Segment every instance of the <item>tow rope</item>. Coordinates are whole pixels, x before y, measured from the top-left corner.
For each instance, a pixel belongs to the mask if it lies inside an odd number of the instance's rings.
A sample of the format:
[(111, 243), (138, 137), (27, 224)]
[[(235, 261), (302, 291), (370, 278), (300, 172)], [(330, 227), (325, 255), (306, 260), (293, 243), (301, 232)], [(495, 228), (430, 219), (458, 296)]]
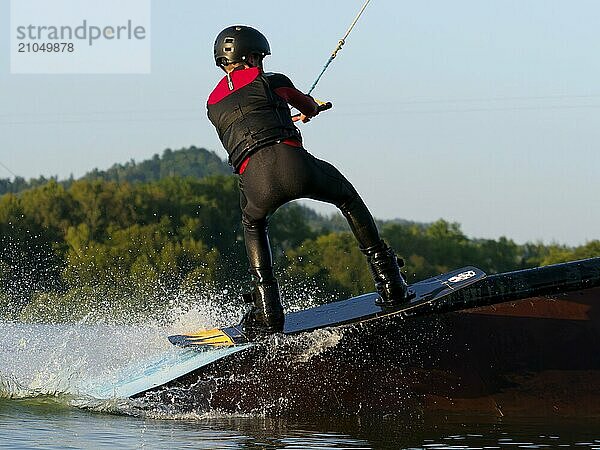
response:
[(314, 89), (328, 67), (337, 55), (337, 54), (342, 48), (348, 35), (349, 35), (370, 1), (371, 0), (366, 0), (355, 18), (348, 29), (343, 37), (339, 41), (336, 47), (324, 66), (308, 92), (307, 95), (310, 95)]

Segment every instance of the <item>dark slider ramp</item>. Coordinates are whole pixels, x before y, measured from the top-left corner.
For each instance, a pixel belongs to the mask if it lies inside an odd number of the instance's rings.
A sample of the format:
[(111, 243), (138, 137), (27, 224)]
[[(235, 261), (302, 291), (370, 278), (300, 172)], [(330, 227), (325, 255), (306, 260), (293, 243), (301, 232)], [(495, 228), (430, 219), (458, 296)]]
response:
[[(600, 287), (600, 257), (586, 259), (547, 266), (492, 275), (470, 286), (449, 295), (441, 301), (429, 307), (429, 312), (442, 313), (484, 306), (531, 297), (552, 295)], [(419, 310), (420, 315), (426, 311)]]

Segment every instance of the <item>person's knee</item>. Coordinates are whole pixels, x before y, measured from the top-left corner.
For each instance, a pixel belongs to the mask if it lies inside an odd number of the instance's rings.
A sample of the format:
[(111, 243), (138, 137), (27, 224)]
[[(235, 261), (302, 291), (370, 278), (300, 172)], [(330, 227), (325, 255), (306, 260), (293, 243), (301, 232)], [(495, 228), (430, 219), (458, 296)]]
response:
[(341, 212), (346, 216), (351, 213), (356, 211), (361, 210), (365, 207), (364, 203), (356, 191), (352, 192), (354, 193), (349, 193), (339, 205), (337, 205)]
[(258, 231), (266, 229), (268, 225), (268, 220), (266, 217), (256, 218), (250, 216), (246, 214), (242, 214), (242, 224), (244, 229), (248, 231)]

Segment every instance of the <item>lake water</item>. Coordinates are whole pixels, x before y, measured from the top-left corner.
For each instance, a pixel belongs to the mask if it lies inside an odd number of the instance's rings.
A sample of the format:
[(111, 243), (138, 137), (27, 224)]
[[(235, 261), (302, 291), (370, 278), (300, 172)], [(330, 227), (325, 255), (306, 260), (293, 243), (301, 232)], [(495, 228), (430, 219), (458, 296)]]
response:
[(214, 413), (176, 417), (151, 418), (85, 410), (53, 398), (40, 398), (23, 400), (0, 400), (0, 448), (15, 449), (37, 448), (50, 449), (78, 448), (165, 449), (263, 449), (358, 449), (437, 448), (460, 449), (507, 448), (557, 448), (600, 449), (600, 422), (591, 420), (536, 421), (531, 419), (514, 422), (453, 418), (430, 422), (418, 421), (412, 424), (383, 418), (379, 421), (342, 417), (315, 422), (309, 418), (281, 419), (256, 416), (224, 416)]
[[(29, 325), (0, 323), (0, 448), (20, 449), (31, 448), (57, 449), (70, 448), (233, 449), (286, 448), (290, 449), (433, 448), (600, 448), (600, 420), (591, 418), (565, 419), (507, 418), (430, 415), (414, 406), (409, 395), (401, 390), (401, 374), (390, 380), (389, 375), (398, 373), (402, 358), (414, 359), (416, 354), (377, 344), (382, 353), (356, 356), (356, 348), (349, 348), (339, 332), (317, 332), (273, 356), (250, 356), (248, 360), (221, 366), (204, 374), (190, 386), (176, 386), (156, 395), (130, 400), (119, 399), (101, 400), (82, 394), (82, 388), (100, 380), (110, 380), (115, 374), (139, 360), (156, 358), (172, 350), (165, 335), (207, 325), (200, 318), (189, 318), (169, 327), (147, 324), (143, 326), (85, 325)], [(394, 359), (385, 359), (381, 355), (395, 353)], [(354, 332), (362, 339), (361, 330)]]

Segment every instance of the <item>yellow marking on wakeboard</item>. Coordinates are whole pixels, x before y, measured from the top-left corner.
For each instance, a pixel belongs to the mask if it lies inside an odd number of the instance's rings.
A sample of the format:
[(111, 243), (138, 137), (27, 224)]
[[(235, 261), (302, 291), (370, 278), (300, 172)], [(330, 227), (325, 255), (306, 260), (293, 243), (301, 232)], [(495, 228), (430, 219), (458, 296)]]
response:
[(217, 346), (229, 346), (234, 345), (234, 341), (225, 333), (219, 329), (215, 329), (209, 330), (202, 331), (192, 335), (185, 335), (190, 344), (200, 345)]

